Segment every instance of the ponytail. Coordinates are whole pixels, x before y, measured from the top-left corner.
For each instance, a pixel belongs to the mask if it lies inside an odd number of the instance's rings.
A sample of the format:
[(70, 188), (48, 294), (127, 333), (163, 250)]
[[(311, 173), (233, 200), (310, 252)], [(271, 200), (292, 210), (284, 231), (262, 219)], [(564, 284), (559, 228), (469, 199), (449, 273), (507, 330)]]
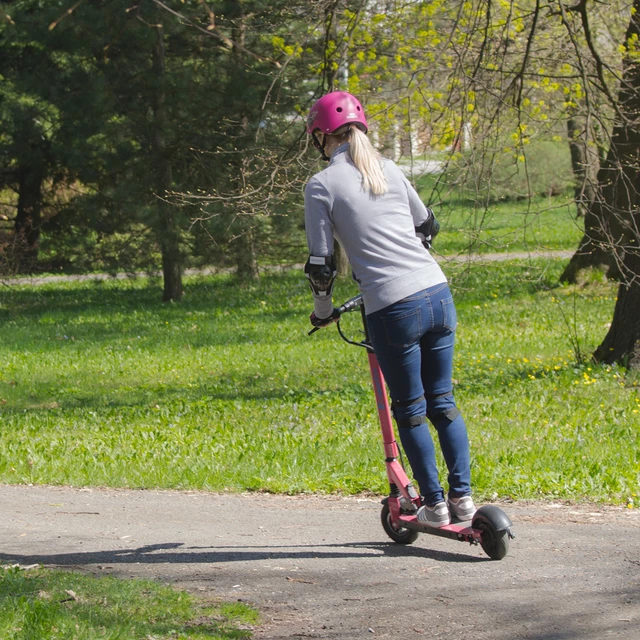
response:
[(369, 190), (374, 195), (382, 195), (388, 191), (388, 187), (387, 180), (382, 167), (380, 154), (376, 151), (363, 131), (355, 125), (349, 125), (348, 138), (350, 144), (349, 151), (354, 164), (362, 175), (364, 191)]

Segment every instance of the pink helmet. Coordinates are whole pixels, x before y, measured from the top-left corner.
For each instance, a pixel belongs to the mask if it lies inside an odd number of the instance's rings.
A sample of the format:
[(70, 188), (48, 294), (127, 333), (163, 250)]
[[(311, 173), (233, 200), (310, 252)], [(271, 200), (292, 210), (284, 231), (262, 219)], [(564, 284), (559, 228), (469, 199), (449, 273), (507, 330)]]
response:
[(311, 109), (307, 118), (307, 132), (311, 135), (318, 130), (325, 134), (331, 134), (344, 125), (353, 123), (366, 133), (368, 129), (363, 107), (356, 97), (347, 92), (337, 91), (327, 94), (315, 102)]

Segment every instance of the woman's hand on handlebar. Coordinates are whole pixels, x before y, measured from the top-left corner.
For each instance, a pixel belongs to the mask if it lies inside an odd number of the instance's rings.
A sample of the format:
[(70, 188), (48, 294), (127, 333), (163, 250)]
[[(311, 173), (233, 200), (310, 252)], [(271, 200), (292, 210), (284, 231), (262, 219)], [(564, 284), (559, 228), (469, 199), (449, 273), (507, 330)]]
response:
[(334, 322), (338, 322), (342, 314), (354, 311), (360, 309), (362, 305), (362, 296), (359, 295), (347, 301), (338, 308), (334, 307), (330, 316), (326, 318), (318, 318), (313, 312), (310, 316), (310, 321), (314, 328), (307, 335), (311, 335), (320, 329), (329, 325)]
[(340, 318), (340, 312), (335, 306), (330, 316), (326, 318), (318, 318), (313, 311), (310, 316), (310, 321), (313, 327), (317, 329), (325, 327), (336, 321)]

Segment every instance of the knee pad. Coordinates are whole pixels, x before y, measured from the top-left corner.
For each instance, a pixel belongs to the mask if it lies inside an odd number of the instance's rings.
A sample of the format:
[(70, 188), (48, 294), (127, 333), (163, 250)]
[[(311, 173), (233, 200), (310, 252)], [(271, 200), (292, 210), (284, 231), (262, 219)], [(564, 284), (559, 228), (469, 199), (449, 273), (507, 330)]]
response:
[[(442, 394), (427, 396), (428, 407), (427, 412), (427, 416), (430, 422), (437, 428), (446, 428), (461, 414), (454, 402), (452, 390)], [(448, 398), (450, 406), (444, 408), (438, 405), (444, 404), (436, 401)]]
[(428, 411), (427, 416), (436, 429), (441, 428), (446, 428), (461, 414), (457, 407), (453, 407), (443, 411), (435, 412)]
[(405, 417), (398, 415), (398, 409), (412, 406), (421, 403), (425, 401), (425, 396), (422, 395), (415, 399), (410, 401), (392, 401), (392, 414), (399, 428), (411, 428), (426, 423), (426, 416), (422, 415), (418, 415)]

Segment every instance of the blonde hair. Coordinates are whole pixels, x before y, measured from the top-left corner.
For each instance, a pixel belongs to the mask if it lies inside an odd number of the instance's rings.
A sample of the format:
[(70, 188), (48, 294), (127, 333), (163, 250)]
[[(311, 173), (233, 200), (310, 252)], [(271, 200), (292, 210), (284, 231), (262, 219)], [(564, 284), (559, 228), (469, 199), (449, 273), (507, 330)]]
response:
[(362, 176), (364, 191), (368, 190), (374, 195), (380, 195), (385, 194), (388, 190), (388, 183), (382, 167), (381, 156), (377, 150), (373, 147), (365, 133), (355, 125), (349, 124), (343, 133), (339, 130), (333, 134), (341, 137), (345, 139), (350, 143), (349, 152), (355, 166), (360, 172)]

